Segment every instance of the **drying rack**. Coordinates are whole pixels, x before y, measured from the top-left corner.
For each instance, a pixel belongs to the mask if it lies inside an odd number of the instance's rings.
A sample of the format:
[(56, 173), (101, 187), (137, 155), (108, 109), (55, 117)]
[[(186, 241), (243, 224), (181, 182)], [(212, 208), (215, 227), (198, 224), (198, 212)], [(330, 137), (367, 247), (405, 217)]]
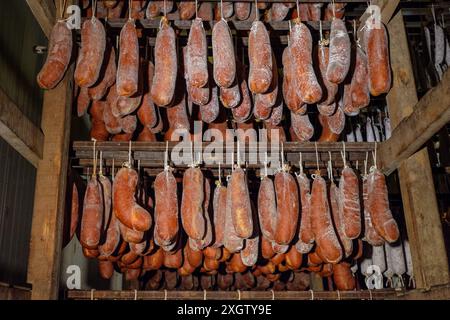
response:
[[(155, 176), (163, 170), (166, 147), (169, 154), (180, 142), (131, 142), (131, 148), (129, 142), (118, 142), (109, 141), (105, 142), (96, 142), (95, 149), (102, 152), (103, 166), (109, 168), (114, 164), (116, 169), (128, 160), (128, 154), (130, 149), (133, 166), (142, 168), (148, 175)], [(296, 171), (299, 165), (301, 155), (304, 169), (311, 172), (317, 170), (316, 147), (320, 168), (325, 175), (330, 155), (333, 167), (338, 169), (344, 166), (341, 154), (344, 147), (343, 142), (322, 142), (318, 143), (310, 142), (286, 142), (274, 149), (278, 154), (272, 156), (276, 158), (283, 147), (284, 160)], [(264, 168), (265, 155), (267, 151), (269, 162), (271, 154), (271, 143), (258, 142), (254, 144), (240, 145), (241, 163), (249, 169), (254, 169), (258, 172)], [(362, 169), (368, 152), (368, 167), (373, 163), (372, 153), (376, 147), (376, 143), (356, 142), (352, 143), (345, 143), (346, 162), (353, 167)], [(74, 156), (71, 160), (73, 168), (82, 168), (85, 174), (93, 165), (93, 149), (94, 143), (90, 141), (75, 141), (73, 144)], [(235, 163), (237, 158), (237, 142), (228, 144), (231, 148), (227, 149), (227, 144), (223, 143), (223, 152), (218, 152), (213, 156), (222, 156), (223, 161), (220, 165), (224, 172), (231, 169), (231, 162), (224, 163), (226, 158), (230, 159), (231, 155), (226, 150), (234, 150), (234, 157)], [(211, 171), (214, 176), (218, 175), (219, 163), (207, 164), (210, 160), (204, 153), (200, 168)], [(199, 151), (204, 151), (212, 142), (199, 142), (194, 144), (192, 149), (196, 158)], [(182, 171), (189, 167), (189, 163), (178, 165), (171, 162), (170, 164), (176, 171)], [(250, 156), (257, 159), (257, 163), (244, 163)], [(190, 149), (190, 143), (184, 146)]]

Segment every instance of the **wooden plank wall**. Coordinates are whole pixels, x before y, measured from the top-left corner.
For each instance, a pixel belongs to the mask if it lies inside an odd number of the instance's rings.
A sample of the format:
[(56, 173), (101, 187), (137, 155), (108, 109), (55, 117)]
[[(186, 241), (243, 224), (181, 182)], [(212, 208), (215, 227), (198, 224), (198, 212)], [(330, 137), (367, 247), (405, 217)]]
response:
[[(412, 254), (415, 279), (418, 288), (426, 288), (436, 285), (447, 284), (449, 280), (449, 273), (447, 257), (443, 238), (442, 227), (438, 210), (430, 163), (427, 149), (425, 148), (403, 162), (399, 169), (399, 177), (407, 230)], [(393, 72), (393, 86), (387, 97), (387, 102), (391, 119), (392, 127), (395, 128), (402, 120), (413, 112), (413, 108), (418, 101), (406, 34), (401, 10), (388, 25), (390, 40), (391, 61)]]

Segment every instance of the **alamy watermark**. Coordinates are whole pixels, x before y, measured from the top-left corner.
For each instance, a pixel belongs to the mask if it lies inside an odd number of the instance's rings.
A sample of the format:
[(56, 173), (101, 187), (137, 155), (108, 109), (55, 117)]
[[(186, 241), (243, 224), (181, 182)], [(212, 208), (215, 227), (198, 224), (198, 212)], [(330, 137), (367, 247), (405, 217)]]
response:
[[(203, 134), (201, 121), (195, 121), (193, 134), (185, 129), (178, 129), (174, 130), (170, 138), (171, 141), (179, 141), (171, 150), (167, 160), (172, 164), (176, 166), (189, 166), (195, 164), (202, 164), (210, 166), (226, 165), (230, 166), (234, 164), (247, 165), (256, 165), (260, 166), (266, 162), (268, 172), (272, 172), (280, 167), (282, 159), (281, 154), (282, 148), (280, 136), (278, 129), (227, 129), (223, 131), (213, 128), (207, 129)], [(210, 142), (204, 147), (203, 142)]]
[(81, 270), (79, 266), (77, 265), (69, 265), (66, 269), (66, 274), (68, 274), (68, 276), (66, 280), (66, 284), (67, 288), (71, 290), (76, 289), (78, 290), (81, 289)]

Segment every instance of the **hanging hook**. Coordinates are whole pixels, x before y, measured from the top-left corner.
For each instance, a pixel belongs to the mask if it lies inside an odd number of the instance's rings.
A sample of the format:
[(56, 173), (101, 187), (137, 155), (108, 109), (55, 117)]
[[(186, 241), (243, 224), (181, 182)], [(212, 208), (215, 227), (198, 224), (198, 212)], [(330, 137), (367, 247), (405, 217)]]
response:
[(221, 20), (222, 20), (226, 21), (225, 20), (223, 16), (223, 0), (220, 0), (220, 8)]
[(281, 169), (284, 170), (285, 170), (285, 166), (284, 151), (284, 145), (282, 141), (281, 146), (281, 150), (280, 154), (281, 160)]
[(190, 148), (191, 162), (190, 167), (193, 167), (191, 168), (195, 167), (195, 164), (193, 148), (193, 141), (190, 141)]
[(377, 169), (377, 143), (375, 140), (375, 144), (374, 151), (372, 152), (374, 164), (375, 169)]
[(103, 176), (103, 162), (102, 155), (102, 151), (100, 151), (100, 155), (99, 162), (100, 162), (99, 169), (99, 175), (102, 176)]
[(129, 0), (129, 20), (132, 20), (132, 0)]
[(128, 163), (125, 165), (130, 168), (132, 167), (131, 156), (131, 149), (132, 143), (130, 139), (129, 143), (128, 158)]
[(289, 48), (290, 44), (290, 36), (292, 32), (292, 24), (290, 19), (288, 22), (288, 24), (289, 32), (287, 36), (287, 45)]
[(264, 164), (265, 174), (264, 172), (265, 176), (268, 176), (268, 170), (267, 166), (268, 162), (267, 150), (265, 153), (265, 159)]
[(199, 166), (200, 166), (202, 162), (202, 158), (201, 151), (199, 151), (197, 152), (198, 158), (196, 162), (196, 165)]
[(317, 146), (317, 142), (315, 142), (315, 148), (316, 160), (317, 168), (317, 172), (320, 173), (319, 161), (318, 152)]
[(343, 140), (342, 144), (343, 142), (343, 151), (341, 151), (341, 156), (343, 160), (343, 163), (344, 167), (347, 167), (346, 158), (345, 143)]
[(260, 177), (262, 181), (266, 176), (267, 178), (267, 152), (265, 152), (265, 161), (264, 159), (263, 164), (264, 172), (262, 173), (260, 173)]
[(222, 182), (221, 177), (222, 176), (221, 173), (221, 164), (219, 161), (218, 166), (218, 175), (219, 181), (218, 179), (219, 185), (217, 186), (222, 186)]
[(332, 9), (333, 17), (333, 21), (336, 17), (335, 10), (335, 1), (333, 0), (331, 0), (332, 4)]
[(390, 119), (389, 110), (388, 106), (386, 104), (385, 109), (386, 117)]
[(328, 174), (330, 181), (333, 181), (333, 177), (332, 162), (332, 156), (330, 151), (328, 151), (329, 157), (328, 165), (327, 168), (328, 166), (327, 172), (328, 170)]
[(198, 17), (198, 0), (195, 0), (195, 16), (197, 20)]
[(319, 28), (320, 38), (320, 42), (318, 43), (323, 44), (323, 27), (322, 22), (323, 21), (319, 20)]
[(255, 0), (255, 21), (258, 21), (259, 19), (259, 15), (258, 4), (258, 0)]
[(232, 161), (231, 166), (231, 170), (233, 173), (235, 164), (234, 159), (234, 144), (233, 146), (233, 150), (231, 154), (231, 163)]
[(296, 0), (297, 17), (297, 19), (301, 20), (300, 19), (300, 13), (299, 4), (299, 0)]
[(304, 172), (302, 157), (302, 152), (300, 152), (299, 155), (299, 162), (300, 174), (303, 174)]
[[(329, 45), (329, 39), (325, 39), (323, 36), (323, 27), (321, 19), (319, 22), (319, 34), (320, 36), (319, 45), (321, 48)], [(323, 59), (325, 59), (323, 50), (321, 50)]]
[(113, 157), (112, 162), (111, 177), (113, 182), (114, 182), (115, 172), (115, 160)]
[(437, 25), (436, 17), (435, 12), (434, 4), (432, 2), (431, 9), (433, 20), (435, 25)]
[(364, 162), (364, 176), (367, 176), (367, 172), (368, 160), (368, 156), (369, 152), (366, 152), (366, 156)]
[(166, 149), (164, 155), (164, 171), (166, 172), (166, 176), (169, 170), (168, 161), (168, 141), (166, 141)]
[(91, 19), (94, 19), (96, 17), (97, 11), (97, 0), (93, 0), (92, 9), (92, 15)]
[(361, 48), (361, 45), (360, 40), (358, 36), (357, 23), (356, 19), (354, 19), (353, 22), (353, 29), (355, 42), (357, 46), (357, 47)]
[(97, 156), (96, 149), (95, 150), (97, 140), (93, 138), (92, 137), (93, 145), (93, 171), (92, 176), (95, 177), (96, 175), (96, 160)]
[(237, 144), (237, 165), (240, 169), (241, 166), (240, 159), (241, 161), (240, 156), (240, 142), (238, 139)]

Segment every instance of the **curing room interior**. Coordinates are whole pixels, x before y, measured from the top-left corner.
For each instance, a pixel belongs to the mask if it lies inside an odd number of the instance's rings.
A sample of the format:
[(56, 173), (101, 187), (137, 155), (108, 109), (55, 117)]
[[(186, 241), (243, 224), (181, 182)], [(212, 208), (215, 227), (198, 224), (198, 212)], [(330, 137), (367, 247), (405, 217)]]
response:
[[(192, 315), (188, 300), (450, 300), (450, 1), (380, 0), (232, 0), (162, 1), (140, 0), (0, 0), (0, 300), (184, 300), (181, 313)], [(257, 309), (239, 309), (245, 314), (257, 314)]]

